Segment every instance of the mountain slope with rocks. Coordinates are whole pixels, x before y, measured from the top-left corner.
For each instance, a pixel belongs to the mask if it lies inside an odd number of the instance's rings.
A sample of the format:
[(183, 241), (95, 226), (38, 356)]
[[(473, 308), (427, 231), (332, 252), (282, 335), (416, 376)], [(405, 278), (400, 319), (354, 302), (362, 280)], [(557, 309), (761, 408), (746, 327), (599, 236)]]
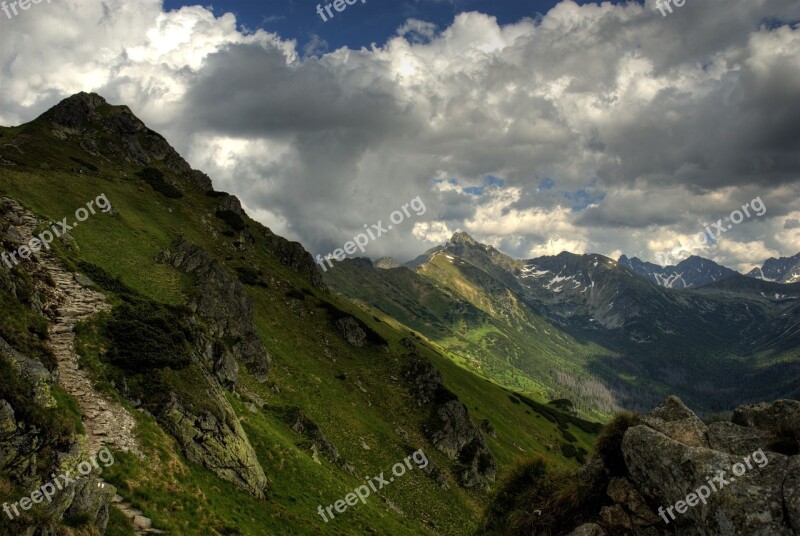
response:
[[(441, 348), (387, 316), (330, 292), (308, 252), (249, 218), (234, 195), (215, 191), (208, 177), (188, 165), (161, 136), (147, 128), (127, 107), (110, 105), (98, 95), (78, 93), (30, 123), (0, 130), (0, 213), (2, 249), (11, 253), (55, 221), (73, 222), (76, 209), (104, 194), (110, 205), (10, 269), (0, 264), (0, 369), (0, 501), (14, 503), (40, 486), (50, 473), (67, 469), (100, 445), (112, 449), (116, 462), (66, 494), (56, 505), (32, 508), (24, 517), (0, 525), (0, 534), (226, 534), (319, 533), (464, 534), (475, 530), (498, 481), (523, 455), (545, 456), (556, 467), (575, 468), (592, 447), (596, 425), (488, 381), (453, 362)], [(332, 505), (362, 484), (364, 476), (381, 475), (420, 449), (430, 463), (419, 466), (334, 519), (322, 519), (317, 508)]]

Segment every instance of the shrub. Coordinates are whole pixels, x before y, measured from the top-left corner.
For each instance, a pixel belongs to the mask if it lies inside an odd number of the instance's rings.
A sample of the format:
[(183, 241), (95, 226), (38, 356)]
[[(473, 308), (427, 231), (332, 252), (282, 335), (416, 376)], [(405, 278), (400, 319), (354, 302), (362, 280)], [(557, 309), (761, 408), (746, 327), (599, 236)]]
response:
[(232, 230), (236, 231), (240, 231), (245, 230), (246, 226), (245, 222), (241, 216), (232, 211), (228, 210), (221, 210), (216, 212), (216, 217), (224, 221)]
[(236, 270), (240, 282), (246, 285), (253, 286), (261, 286), (267, 289), (268, 285), (261, 279), (261, 274), (257, 271), (250, 268), (244, 267), (238, 267), (234, 270)]
[(71, 160), (92, 171), (97, 172), (98, 168), (94, 165), (88, 162), (87, 162), (75, 157), (70, 157)]
[(577, 442), (577, 438), (571, 433), (567, 430), (561, 430), (562, 434), (563, 437), (568, 441), (572, 443), (573, 443)]
[(596, 444), (597, 453), (613, 476), (623, 476), (627, 475), (628, 471), (623, 457), (621, 445), (624, 434), (629, 428), (639, 425), (641, 422), (638, 416), (634, 414), (626, 412), (620, 412), (603, 428), (597, 439)]
[(524, 536), (541, 536), (564, 533), (594, 517), (601, 506), (610, 502), (605, 495), (606, 481), (596, 473), (589, 471), (581, 471), (577, 473), (550, 473), (545, 462), (538, 457), (517, 466), (503, 483), (484, 517), (483, 533), (496, 533)]
[(87, 262), (81, 261), (78, 265), (79, 270), (102, 289), (120, 295), (132, 295), (136, 292), (121, 281), (120, 277), (114, 277), (103, 269), (97, 266)]
[(165, 180), (163, 172), (155, 168), (147, 167), (135, 174), (146, 182), (156, 191), (162, 194), (167, 198), (178, 199), (183, 197), (182, 192)]
[(177, 370), (187, 367), (191, 362), (190, 346), (189, 341), (191, 337), (185, 311), (179, 308), (167, 306), (143, 300), (132, 300), (115, 308), (112, 313), (112, 319), (106, 327), (108, 337), (112, 344), (108, 356), (110, 362), (117, 367), (128, 370), (138, 371), (168, 367)]

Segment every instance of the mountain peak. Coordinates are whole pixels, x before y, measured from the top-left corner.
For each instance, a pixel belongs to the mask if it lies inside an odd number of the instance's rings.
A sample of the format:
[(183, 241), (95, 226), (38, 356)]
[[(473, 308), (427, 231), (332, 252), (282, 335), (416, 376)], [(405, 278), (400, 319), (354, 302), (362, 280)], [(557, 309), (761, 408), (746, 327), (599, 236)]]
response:
[(383, 257), (374, 262), (375, 268), (382, 269), (390, 269), (397, 268), (402, 265), (396, 261), (393, 257)]
[[(85, 154), (84, 159), (111, 160), (120, 157), (143, 168), (157, 166), (178, 176), (186, 178), (191, 185), (203, 191), (213, 191), (211, 179), (203, 173), (193, 169), (161, 135), (147, 127), (126, 105), (111, 105), (102, 96), (95, 93), (81, 92), (65, 98), (31, 123), (48, 123), (54, 127), (48, 129), (57, 140), (61, 141), (70, 136), (76, 135), (80, 137), (80, 148)], [(46, 163), (57, 170), (61, 164), (54, 160)]]
[[(52, 122), (63, 127), (75, 129), (83, 129), (99, 115), (95, 110), (109, 103), (101, 96), (95, 93), (80, 92), (64, 99), (44, 113), (41, 118)], [(129, 114), (130, 110), (124, 107)]]
[(477, 245), (480, 243), (477, 241), (467, 233), (462, 231), (459, 231), (453, 234), (449, 242), (450, 244), (471, 245)]

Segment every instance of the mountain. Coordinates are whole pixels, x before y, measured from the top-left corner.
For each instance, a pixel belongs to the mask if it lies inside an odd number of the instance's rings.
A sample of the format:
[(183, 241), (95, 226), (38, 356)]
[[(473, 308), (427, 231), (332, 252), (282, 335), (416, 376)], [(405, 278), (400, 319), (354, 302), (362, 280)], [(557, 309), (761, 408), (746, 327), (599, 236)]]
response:
[(780, 283), (793, 283), (800, 282), (800, 252), (794, 256), (786, 258), (782, 257), (778, 259), (772, 258), (768, 259), (761, 268), (755, 268), (747, 274), (747, 276), (762, 280)]
[[(432, 249), (402, 268), (378, 271), (368, 262), (344, 261), (324, 275), (330, 287), (392, 317), (431, 340), (463, 366), (511, 388), (524, 390), (549, 398), (565, 397), (574, 400), (583, 413), (608, 412), (619, 406), (637, 410), (653, 406), (661, 394), (678, 394), (706, 412), (723, 410), (748, 401), (796, 395), (800, 369), (800, 293), (796, 286), (771, 283), (724, 272), (727, 277), (698, 288), (668, 288), (640, 276), (622, 263), (600, 255), (562, 254), (518, 261), (459, 232), (443, 246)], [(710, 269), (717, 265), (692, 258), (682, 266)]]
[(697, 288), (738, 275), (735, 271), (698, 256), (692, 256), (680, 262), (674, 266), (663, 266), (643, 261), (635, 257), (629, 258), (623, 254), (618, 261), (621, 265), (657, 284), (664, 287), (677, 289), (686, 288)]
[[(81, 93), (66, 99), (28, 124), (0, 128), (0, 417), (0, 499), (12, 519), (0, 524), (0, 534), (187, 534), (470, 534), (476, 530), (495, 487), (523, 456), (541, 457), (557, 470), (575, 471), (592, 449), (599, 425), (573, 415), (569, 400), (551, 404), (544, 394), (502, 386), (465, 366), (422, 332), (439, 329), (438, 338), (463, 325), (463, 340), (475, 339), (470, 327), (488, 324), (486, 312), (406, 268), (377, 269), (368, 261), (347, 261), (372, 279), (346, 281), (352, 293), (371, 284), (400, 318), (417, 318), (417, 331), (372, 307), (332, 292), (306, 249), (250, 219), (235, 196), (214, 190), (210, 178), (189, 166), (163, 137), (151, 130), (125, 106), (113, 106), (97, 95)], [(59, 475), (82, 472), (94, 455), (87, 477), (55, 488), (48, 503), (25, 510), (24, 498)], [(95, 454), (105, 448), (114, 460), (99, 467)]]

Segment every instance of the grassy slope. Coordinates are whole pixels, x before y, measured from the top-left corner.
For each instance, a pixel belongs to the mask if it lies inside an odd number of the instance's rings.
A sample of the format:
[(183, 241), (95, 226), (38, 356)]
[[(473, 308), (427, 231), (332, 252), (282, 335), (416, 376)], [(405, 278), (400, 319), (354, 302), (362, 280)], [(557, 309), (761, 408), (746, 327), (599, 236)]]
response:
[[(67, 155), (87, 159), (87, 155), (70, 144), (45, 145), (20, 157), (27, 167), (0, 168), (0, 194), (15, 197), (41, 216), (59, 220), (103, 192), (120, 212), (115, 218), (97, 214), (71, 232), (79, 251), (67, 253), (73, 263), (83, 259), (101, 267), (147, 297), (167, 303), (180, 303), (191, 290), (191, 281), (172, 268), (155, 263), (154, 258), (180, 233), (232, 267), (254, 265), (276, 279), (271, 288), (249, 287), (255, 299), (258, 329), (275, 362), (269, 385), (259, 385), (243, 373), (243, 382), (274, 407), (300, 406), (362, 476), (375, 476), (407, 456), (407, 447), (421, 448), (444, 469), (452, 465), (429, 446), (419, 433), (424, 414), (412, 404), (402, 383), (404, 349), (397, 342), (406, 334), (364, 315), (353, 305), (310, 288), (301, 278), (276, 262), (259, 244), (243, 253), (234, 251), (219, 234), (226, 226), (210, 214), (215, 201), (199, 193), (190, 193), (182, 200), (168, 200), (134, 177), (135, 168), (103, 166), (98, 173), (80, 174), (60, 170)], [(287, 428), (270, 410), (252, 414), (239, 399), (230, 397), (271, 481), (271, 497), (259, 503), (208, 472), (183, 460), (174, 441), (161, 431), (151, 417), (136, 412), (148, 458), (146, 464), (122, 454), (106, 476), (162, 527), (179, 534), (207, 534), (210, 528), (228, 534), (311, 534), (329, 531), (315, 511), (318, 504), (329, 505), (363, 482), (327, 462), (315, 463), (298, 435)], [(451, 481), (451, 491), (442, 491), (420, 471), (414, 470), (382, 491), (404, 514), (399, 514), (377, 496), (348, 510), (332, 523), (340, 534), (386, 533), (421, 534), (436, 526), (441, 534), (468, 534), (476, 525), (489, 496), (479, 491), (464, 491)], [(447, 384), (469, 407), (475, 419), (490, 419), (499, 437), (488, 442), (501, 463), (501, 474), (524, 455), (542, 454), (561, 467), (576, 466), (558, 454), (559, 444), (565, 442), (556, 426), (525, 406), (512, 403), (504, 390), (463, 370), (428, 349), (422, 350), (443, 372)], [(324, 301), (351, 312), (391, 342), (389, 355), (374, 346), (356, 351), (348, 346), (333, 329), (323, 306)], [(288, 310), (287, 290), (306, 288), (315, 296), (306, 298), (302, 319)], [(94, 363), (97, 374), (102, 373), (100, 361), (91, 357), (103, 340), (93, 339), (90, 325), (82, 342), (88, 363)], [(570, 430), (588, 450), (592, 439), (578, 430)], [(409, 446), (394, 431), (399, 425), (410, 434)], [(322, 339), (328, 339), (334, 361), (324, 356)], [(268, 388), (274, 382), (281, 394)], [(345, 372), (347, 381), (335, 378)], [(1, 129), (6, 138), (13, 131)]]
[[(558, 384), (554, 376), (556, 369), (575, 378), (582, 378), (588, 362), (602, 360), (609, 352), (594, 344), (585, 344), (564, 333), (511, 296), (504, 297), (505, 305), (470, 281), (458, 267), (445, 254), (438, 254), (421, 268), (419, 275), (405, 269), (380, 270), (365, 266), (360, 262), (346, 262), (338, 264), (326, 273), (326, 279), (334, 288), (400, 320), (441, 346), (451, 359), (465, 368), (510, 388), (524, 392), (541, 401), (566, 396), (580, 403), (582, 396)], [(601, 418), (606, 414), (595, 410), (590, 400), (580, 406), (589, 415)], [(452, 315), (453, 307), (469, 303), (462, 314)]]

